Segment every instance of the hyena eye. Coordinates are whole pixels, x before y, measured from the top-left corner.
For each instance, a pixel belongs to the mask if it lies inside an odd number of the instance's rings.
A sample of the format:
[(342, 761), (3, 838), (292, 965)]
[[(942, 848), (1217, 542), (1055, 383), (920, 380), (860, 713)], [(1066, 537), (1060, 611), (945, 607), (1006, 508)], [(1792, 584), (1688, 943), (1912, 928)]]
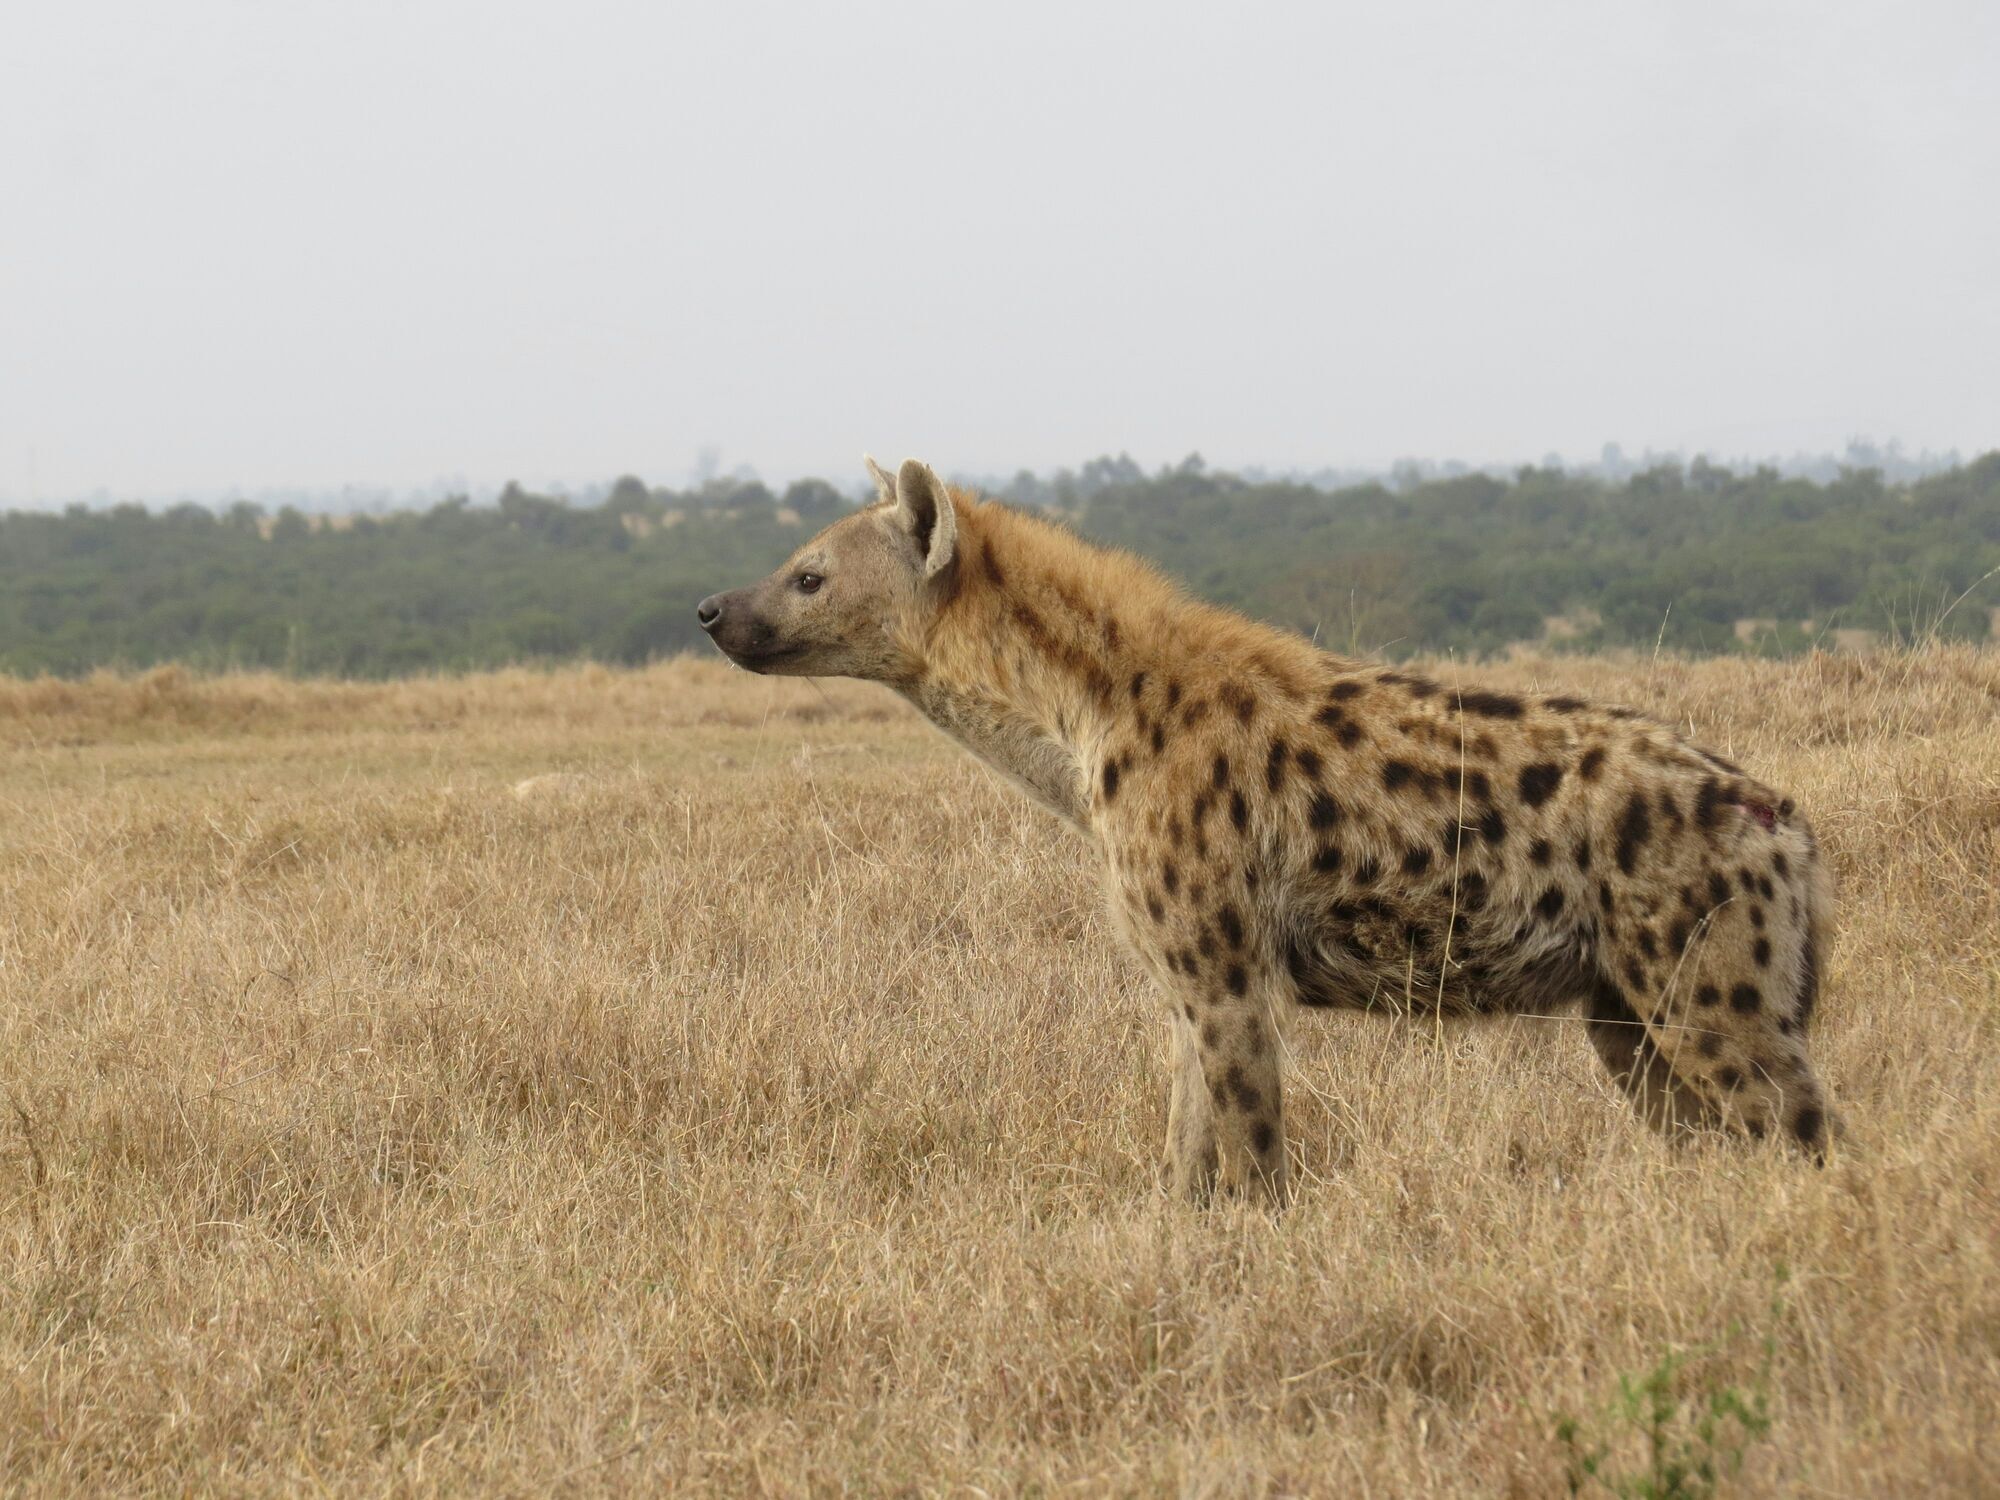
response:
[(824, 580), (821, 575), (809, 571), (799, 574), (796, 583), (801, 592), (808, 594), (815, 593), (821, 586)]

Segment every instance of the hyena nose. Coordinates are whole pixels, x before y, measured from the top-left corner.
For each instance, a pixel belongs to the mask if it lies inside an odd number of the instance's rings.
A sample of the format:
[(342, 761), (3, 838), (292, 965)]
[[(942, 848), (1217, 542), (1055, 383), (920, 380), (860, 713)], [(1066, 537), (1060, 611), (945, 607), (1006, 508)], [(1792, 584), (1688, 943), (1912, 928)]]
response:
[(722, 611), (721, 595), (707, 597), (699, 603), (696, 610), (698, 622), (704, 630), (712, 632), (721, 619)]

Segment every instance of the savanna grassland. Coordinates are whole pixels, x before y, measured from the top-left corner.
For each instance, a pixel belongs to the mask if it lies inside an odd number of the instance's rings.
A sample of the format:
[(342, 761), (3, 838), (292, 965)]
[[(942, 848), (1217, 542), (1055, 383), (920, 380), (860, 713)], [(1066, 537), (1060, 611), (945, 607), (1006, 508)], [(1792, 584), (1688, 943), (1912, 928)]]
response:
[(182, 674), (0, 683), (0, 1483), (5, 1492), (662, 1493), (1560, 1494), (1588, 1456), (1613, 1485), (1655, 1473), (1650, 1436), (1614, 1408), (1620, 1381), (1659, 1377), (1661, 1460), (1743, 1462), (1729, 1493), (1856, 1496), (2000, 1491), (2000, 654), (1940, 646), (1915, 653), (1770, 661), (1525, 658), (1484, 671), (1493, 681), (1597, 692), (1671, 719), (1800, 798), (1840, 875), (1842, 916), (1815, 1046), (1850, 1133), (1825, 1171), (1772, 1146), (1666, 1144), (1635, 1121), (1571, 1019), (1433, 1029), (1341, 1014), (1297, 1026), (1287, 1084), (1300, 1199), (1286, 1215), (1175, 1206), (1157, 1192), (1167, 1028), (1100, 914), (1085, 848), (875, 688), (754, 679), (706, 661), (362, 684)]

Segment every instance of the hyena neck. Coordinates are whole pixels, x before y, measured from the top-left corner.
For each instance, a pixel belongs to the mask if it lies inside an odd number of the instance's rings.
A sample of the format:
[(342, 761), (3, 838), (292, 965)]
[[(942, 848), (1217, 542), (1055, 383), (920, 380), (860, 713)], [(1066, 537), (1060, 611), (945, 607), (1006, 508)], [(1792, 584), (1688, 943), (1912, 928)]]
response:
[(1090, 784), (1110, 744), (1133, 733), (1139, 712), (1134, 680), (1142, 683), (1158, 646), (1179, 633), (1167, 627), (1173, 616), (1191, 608), (1166, 581), (1139, 560), (1097, 548), (1046, 522), (995, 506), (960, 503), (956, 590), (923, 644), (924, 670), (902, 691), (934, 724), (1065, 819), (1087, 828)]

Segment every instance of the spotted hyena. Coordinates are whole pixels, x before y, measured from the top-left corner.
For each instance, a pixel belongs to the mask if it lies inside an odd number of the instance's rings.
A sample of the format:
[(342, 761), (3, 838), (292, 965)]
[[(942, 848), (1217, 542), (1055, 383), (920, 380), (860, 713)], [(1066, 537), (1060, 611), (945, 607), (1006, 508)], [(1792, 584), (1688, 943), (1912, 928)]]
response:
[(1278, 1033), (1296, 1007), (1348, 1007), (1407, 1015), (1550, 1013), (1580, 1005), (1596, 1051), (1642, 1115), (1664, 1128), (1709, 1123), (1759, 1136), (1776, 1130), (1818, 1155), (1828, 1135), (1828, 1106), (1805, 1046), (1830, 919), (1830, 883), (1810, 828), (1788, 797), (1636, 712), (1572, 697), (1493, 691), (1328, 655), (1299, 638), (1189, 598), (1138, 559), (1088, 544), (1054, 524), (948, 489), (915, 460), (893, 477), (870, 462), (881, 500), (825, 529), (765, 581), (702, 601), (699, 622), (729, 658), (757, 672), (850, 676), (888, 683), (944, 731), (1095, 841), (1113, 920), (1160, 987), (1174, 1033), (1167, 1168), (1178, 1191), (1283, 1195), (1287, 1176)]

